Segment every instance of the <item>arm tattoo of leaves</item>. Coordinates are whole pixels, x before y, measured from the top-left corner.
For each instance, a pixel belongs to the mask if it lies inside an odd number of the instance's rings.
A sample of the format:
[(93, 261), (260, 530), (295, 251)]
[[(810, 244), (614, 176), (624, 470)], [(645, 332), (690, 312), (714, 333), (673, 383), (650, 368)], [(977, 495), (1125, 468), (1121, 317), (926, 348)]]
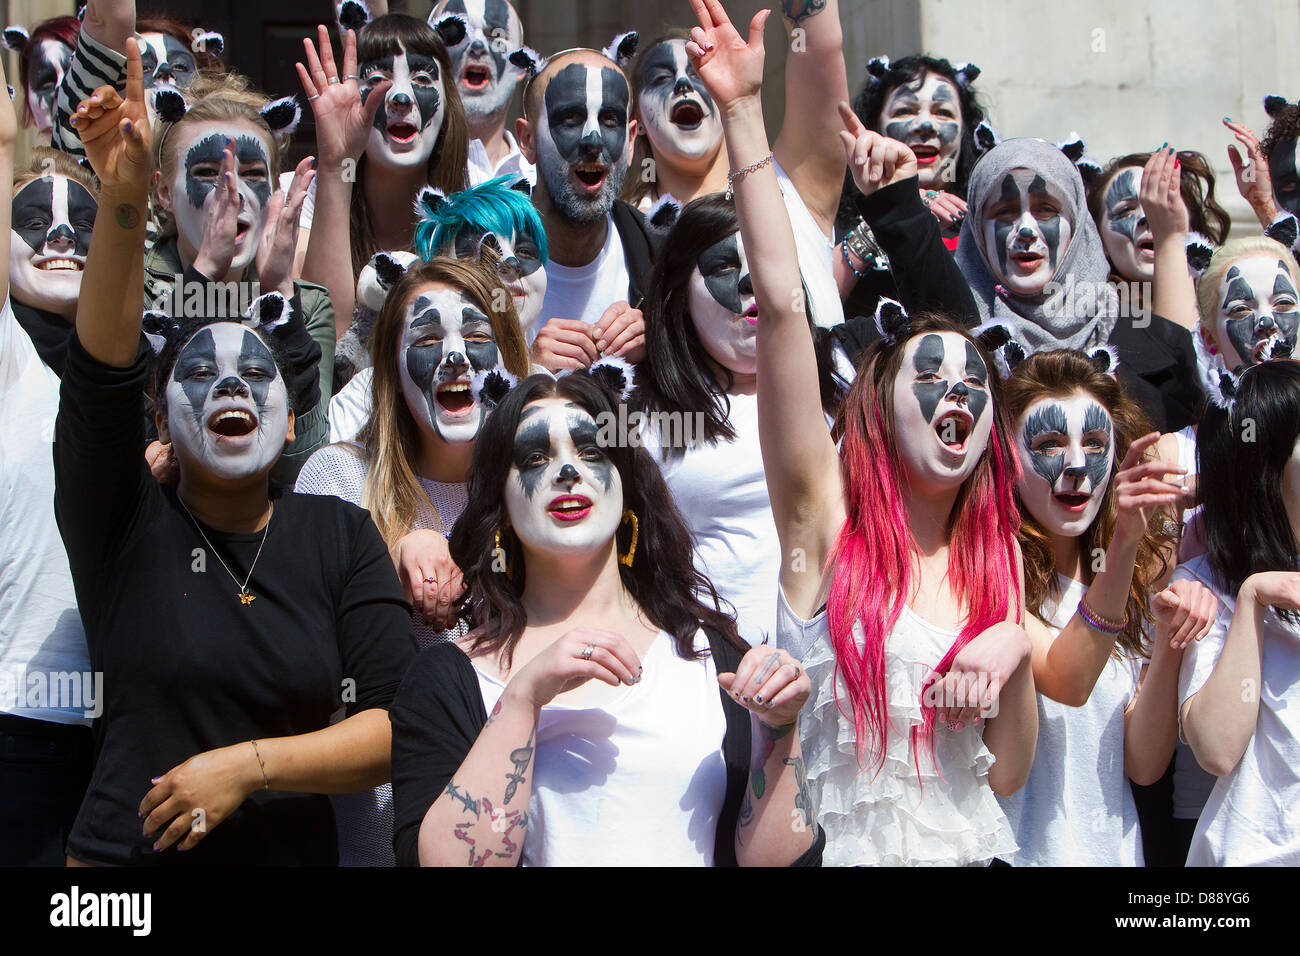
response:
[(463, 806), (465, 810), (474, 814), (475, 818), (480, 817), (480, 810), (479, 801), (474, 799), (463, 789), (456, 784), (453, 779), (447, 786), (444, 792), (449, 795)]
[(778, 728), (772, 728), (759, 721), (760, 737), (755, 758), (752, 762), (750, 779), (754, 798), (761, 799), (764, 795), (766, 788), (766, 782), (764, 769), (778, 741), (789, 734), (796, 727), (794, 723)]
[(813, 825), (815, 813), (802, 755), (791, 758), (787, 758), (783, 760), (784, 765), (792, 767), (796, 775), (798, 786), (798, 790), (794, 802), (795, 808), (800, 812), (803, 823), (807, 828)]
[(822, 12), (825, 8), (827, 0), (782, 0), (783, 15), (788, 19), (797, 24)]
[(533, 757), (534, 747), (535, 728), (525, 745), (512, 751), (509, 758), (514, 766), (514, 771), (506, 775), (507, 784), (504, 795), (504, 802), (508, 805), (515, 795), (518, 785), (526, 781), (525, 773)]

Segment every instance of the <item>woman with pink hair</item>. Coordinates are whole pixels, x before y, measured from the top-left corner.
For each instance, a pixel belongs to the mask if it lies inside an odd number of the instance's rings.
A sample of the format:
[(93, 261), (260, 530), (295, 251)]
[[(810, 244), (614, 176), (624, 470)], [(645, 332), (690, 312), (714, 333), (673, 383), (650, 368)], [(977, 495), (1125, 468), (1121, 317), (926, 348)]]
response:
[[(979, 864), (1013, 850), (1016, 844), (994, 795), (1008, 795), (1024, 784), (1032, 761), (1037, 725), (1029, 642), (1024, 630), (1014, 488), (1018, 469), (989, 356), (961, 326), (942, 315), (908, 319), (898, 308), (881, 316), (883, 339), (867, 353), (843, 411), (843, 457), (822, 423), (813, 345), (802, 307), (796, 249), (771, 163), (760, 103), (765, 10), (755, 15), (746, 44), (717, 0), (691, 0), (702, 27), (693, 30), (687, 51), (723, 115), (733, 191), (745, 246), (765, 267), (752, 275), (758, 307), (758, 416), (767, 480), (782, 550), (776, 644), (803, 662), (813, 686), (801, 725), (812, 795), (827, 836), (826, 864)], [(916, 175), (916, 159), (904, 145), (865, 130), (844, 104), (844, 141), (855, 181), (864, 194)]]

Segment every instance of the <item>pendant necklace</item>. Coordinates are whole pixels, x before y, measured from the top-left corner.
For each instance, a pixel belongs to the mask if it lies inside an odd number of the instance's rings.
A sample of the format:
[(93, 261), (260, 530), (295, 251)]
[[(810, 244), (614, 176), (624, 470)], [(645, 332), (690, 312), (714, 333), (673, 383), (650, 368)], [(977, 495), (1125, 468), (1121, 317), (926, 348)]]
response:
[(248, 584), (267, 537), (271, 518), (273, 514), (274, 504), (271, 505), (272, 511), (263, 532), (262, 540), (246, 577), (241, 585), (237, 577), (226, 564), (220, 554), (207, 537), (201, 526), (177, 494), (177, 499), (209, 548), (236, 584), (241, 586), (237, 596), (243, 606), (250, 607), (257, 596), (248, 590)]

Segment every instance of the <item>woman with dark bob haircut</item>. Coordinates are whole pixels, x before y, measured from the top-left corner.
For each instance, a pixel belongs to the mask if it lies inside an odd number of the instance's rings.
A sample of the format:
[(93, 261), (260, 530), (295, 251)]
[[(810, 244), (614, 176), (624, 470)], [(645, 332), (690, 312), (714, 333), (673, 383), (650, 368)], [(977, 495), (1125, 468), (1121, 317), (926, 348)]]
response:
[(1247, 367), (1240, 378), (1221, 372), (1219, 392), (1201, 420), (1197, 453), (1206, 553), (1180, 566), (1174, 576), (1203, 582), (1219, 598), (1219, 614), (1207, 637), (1185, 654), (1179, 684), (1181, 731), (1201, 766), (1219, 778), (1200, 815), (1187, 860), (1188, 865), (1294, 865), (1300, 862), (1300, 632), (1300, 426), (1300, 362), (1282, 358)]
[(405, 865), (607, 865), (617, 863), (692, 865), (819, 864), (823, 842), (807, 794), (796, 722), (809, 685), (796, 661), (769, 646), (747, 650), (708, 580), (693, 566), (690, 536), (653, 461), (602, 385), (582, 371), (556, 379), (533, 375), (508, 394), (488, 419), (476, 448), (467, 506), (451, 537), (451, 554), (464, 576), (470, 633), (459, 642), (428, 647), (406, 675), (394, 713), (395, 854)]

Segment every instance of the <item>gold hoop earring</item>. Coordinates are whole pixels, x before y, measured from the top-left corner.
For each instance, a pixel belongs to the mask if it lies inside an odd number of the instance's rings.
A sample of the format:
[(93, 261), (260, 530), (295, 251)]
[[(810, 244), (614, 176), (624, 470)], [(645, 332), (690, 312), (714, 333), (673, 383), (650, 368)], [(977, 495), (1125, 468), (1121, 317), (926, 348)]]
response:
[(503, 572), (506, 574), (508, 580), (512, 580), (512, 574), (507, 562), (506, 554), (501, 544), (501, 533), (499, 527), (494, 533), (494, 543), (493, 570)]
[(618, 555), (618, 561), (630, 568), (633, 564), (639, 533), (639, 524), (636, 513), (631, 509), (627, 509), (623, 515), (623, 523), (631, 519), (632, 525), (632, 536), (630, 546), (628, 552), (624, 555)]

